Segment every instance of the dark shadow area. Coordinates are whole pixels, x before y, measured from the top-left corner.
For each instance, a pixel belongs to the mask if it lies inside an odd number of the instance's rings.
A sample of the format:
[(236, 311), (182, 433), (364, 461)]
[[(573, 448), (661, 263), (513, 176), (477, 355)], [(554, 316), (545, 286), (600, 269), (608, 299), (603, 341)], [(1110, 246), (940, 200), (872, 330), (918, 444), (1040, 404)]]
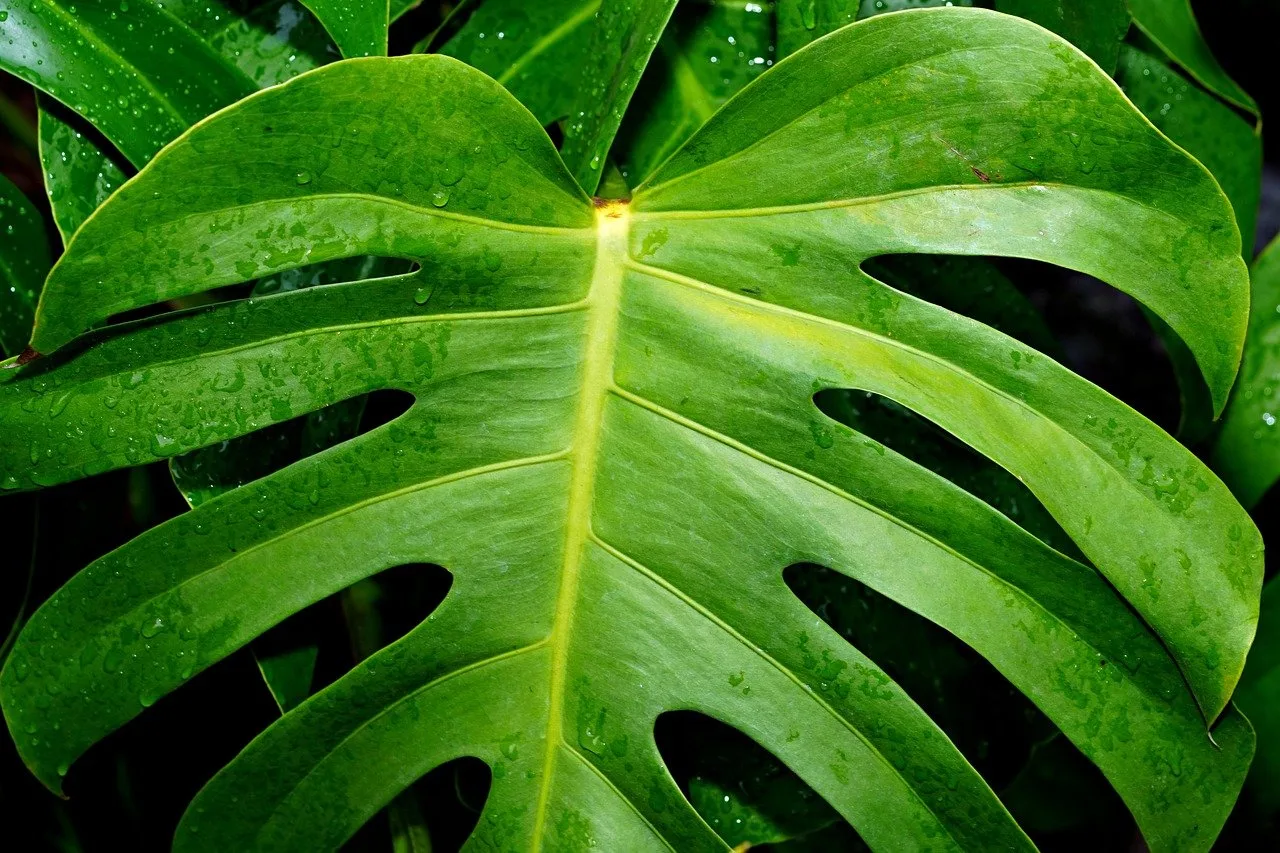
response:
[[(795, 595), (823, 621), (884, 670), (946, 734), (1007, 805), (1043, 850), (1070, 850), (1077, 833), (1086, 833), (1098, 850), (1126, 850), (1135, 830), (1132, 820), (1100, 772), (1059, 734), (1051, 722), (986, 660), (946, 630), (861, 583), (822, 566), (798, 563), (784, 570), (784, 580)], [(1040, 746), (1049, 740), (1056, 741), (1052, 751)]]
[[(7, 849), (95, 851), (168, 850), (179, 818), (198, 790), (276, 717), (278, 712), (261, 686), (261, 677), (248, 653), (238, 653), (215, 665), (176, 692), (160, 700), (144, 714), (94, 746), (72, 766), (64, 785), (70, 801), (59, 801), (31, 780), (29, 786), (0, 790), (6, 812), (25, 815), (24, 820), (12, 822), (7, 831)], [(9, 779), (25, 772), (8, 744), (1, 759)], [(23, 832), (37, 832), (41, 835), (23, 838)]]
[(655, 739), (664, 762), (689, 802), (730, 847), (748, 843), (753, 850), (825, 850), (858, 851), (869, 850), (850, 825), (797, 775), (771, 753), (738, 730), (708, 716), (690, 711), (662, 713), (655, 726)]
[(1029, 489), (1010, 473), (927, 419), (882, 395), (855, 389), (827, 389), (814, 396), (815, 405), (827, 416), (880, 443), (942, 477), (996, 509), (1033, 535), (1065, 554), (1084, 560), (1073, 542)]
[(1018, 259), (999, 259), (997, 264), (1036, 309), (1061, 347), (1066, 367), (1115, 396), (1169, 432), (1176, 433), (1181, 413), (1179, 391), (1168, 352), (1135, 299), (1098, 279), (1041, 262)]
[(1128, 404), (1170, 432), (1176, 432), (1181, 414), (1179, 391), (1167, 350), (1136, 300), (1098, 279), (1046, 263), (1022, 259), (935, 255), (890, 255), (871, 259), (862, 264), (865, 272), (892, 287), (989, 326), (1045, 354)]
[[(341, 849), (343, 853), (384, 853), (391, 850), (412, 853), (428, 850), (432, 853), (453, 853), (460, 850), (477, 825), (491, 786), (491, 771), (484, 762), (472, 757), (463, 757), (446, 763), (430, 771), (365, 824)], [(419, 846), (401, 846), (406, 838), (413, 838)], [(421, 846), (424, 837), (428, 840), (429, 846)]]
[(381, 390), (339, 402), (307, 414), (260, 429), (248, 434), (174, 457), (171, 462), (174, 479), (194, 506), (229, 490), (266, 477), (300, 460), (335, 446), (389, 422), (407, 411), (413, 405), (413, 395), (399, 390)]
[(294, 614), (255, 640), (250, 647), (270, 690), (283, 710), (288, 710), (338, 680), (360, 661), (404, 636), (432, 613), (444, 599), (452, 584), (452, 575), (439, 565), (417, 563), (393, 567), (362, 580)]

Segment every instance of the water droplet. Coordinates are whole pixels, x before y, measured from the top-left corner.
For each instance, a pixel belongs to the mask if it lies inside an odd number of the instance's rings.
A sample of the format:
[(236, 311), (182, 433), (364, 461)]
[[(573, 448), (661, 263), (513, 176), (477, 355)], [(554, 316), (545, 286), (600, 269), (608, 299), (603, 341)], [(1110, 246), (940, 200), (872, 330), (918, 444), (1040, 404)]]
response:
[(312, 182), (312, 176), (307, 170), (297, 171), (295, 179), (298, 186), (304, 186)]
[(126, 655), (122, 649), (116, 647), (109, 650), (104, 657), (102, 666), (104, 671), (108, 673), (114, 673), (119, 672), (124, 662)]

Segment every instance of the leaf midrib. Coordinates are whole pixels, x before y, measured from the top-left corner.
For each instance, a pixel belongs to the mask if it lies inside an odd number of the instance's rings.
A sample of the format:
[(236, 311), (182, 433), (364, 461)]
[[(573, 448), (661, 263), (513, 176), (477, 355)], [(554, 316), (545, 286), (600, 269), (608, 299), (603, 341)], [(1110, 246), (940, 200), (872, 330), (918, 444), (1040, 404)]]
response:
[(625, 271), (629, 230), (629, 213), (626, 202), (614, 202), (598, 209), (596, 216), (597, 250), (594, 273), (587, 299), (589, 305), (583, 376), (573, 435), (574, 441), (562, 571), (553, 624), (549, 637), (552, 649), (546, 746), (532, 840), (533, 853), (542, 851), (556, 752), (564, 736), (564, 700), (569, 645), (579, 592), (581, 567), (592, 535), (590, 524), (604, 409), (613, 381), (622, 278)]

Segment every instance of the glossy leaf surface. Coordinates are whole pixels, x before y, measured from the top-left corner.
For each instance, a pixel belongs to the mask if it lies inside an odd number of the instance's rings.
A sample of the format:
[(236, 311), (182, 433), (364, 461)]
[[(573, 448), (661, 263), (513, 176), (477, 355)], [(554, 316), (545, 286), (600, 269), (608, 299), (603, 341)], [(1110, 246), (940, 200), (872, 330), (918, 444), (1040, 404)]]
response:
[[(246, 9), (215, 2), (141, 0), (137, 13), (143, 21), (159, 15), (151, 30), (108, 8), (103, 17), (67, 15), (64, 29), (53, 29), (54, 42), (40, 44), (34, 67), (16, 65), (12, 47), (8, 56), (0, 52), (0, 63), (63, 102), (63, 107), (42, 97), (39, 124), (42, 163), (55, 219), (65, 241), (94, 209), (139, 166), (190, 124), (257, 88), (277, 84), (339, 56), (318, 22), (295, 0), (269, 0)], [(67, 49), (80, 62), (93, 62), (106, 79), (134, 78), (155, 102), (154, 108), (143, 103), (125, 111), (115, 90), (92, 85), (76, 87), (74, 73), (56, 67)], [(220, 68), (213, 80), (189, 83), (183, 57), (195, 50), (202, 63)], [(159, 123), (155, 117), (164, 105), (170, 107), (168, 119)], [(45, 13), (56, 18), (62, 6), (51, 4)], [(20, 35), (40, 35), (40, 30), (29, 25)], [(92, 47), (80, 58), (81, 42)]]
[(533, 4), (515, 0), (487, 0), (460, 6), (459, 13), (468, 15), (458, 30), (440, 50), (492, 76), (525, 105), (544, 126), (569, 117), (581, 107), (578, 95), (581, 72), (591, 45), (600, 0), (562, 0)]
[[(206, 447), (380, 388), (410, 392), (416, 403), (395, 421), (211, 500), (86, 568), (34, 616), (0, 678), (4, 710), (27, 763), (52, 788), (78, 754), (160, 697), (299, 609), (386, 567), (429, 561), (454, 574), (445, 602), (415, 629), (273, 724), (201, 792), (178, 832), (179, 849), (333, 848), (425, 771), (464, 754), (487, 761), (494, 783), (473, 844), (550, 849), (724, 849), (674, 785), (653, 743), (654, 719), (668, 709), (693, 709), (734, 726), (781, 759), (877, 849), (1029, 849), (1030, 843), (964, 757), (897, 684), (790, 593), (781, 572), (797, 562), (825, 564), (937, 623), (982, 654), (1105, 772), (1156, 850), (1207, 850), (1225, 819), (1253, 751), (1249, 725), (1228, 704), (1253, 633), (1261, 571), (1260, 539), (1247, 516), (1196, 457), (1130, 409), (1014, 338), (883, 285), (860, 269), (866, 259), (909, 252), (1037, 257), (1097, 275), (1148, 304), (1188, 341), (1220, 401), (1231, 384), (1246, 318), (1247, 282), (1229, 204), (1206, 171), (1154, 130), (1082, 53), (1025, 21), (956, 8), (874, 18), (820, 40), (767, 72), (718, 112), (626, 204), (591, 205), (534, 118), (490, 79), (444, 56), (350, 60), (256, 95), (197, 128), (150, 164), (76, 234), (45, 289), (33, 344), (50, 355), (0, 379), (0, 413), (26, 446), (3, 448), (3, 485), (28, 488)], [(1032, 491), (1093, 566), (1055, 551), (985, 503), (817, 409), (813, 396), (828, 389), (871, 391), (925, 417), (1011, 472)], [(312, 263), (365, 255), (416, 260), (416, 273), (245, 300), (74, 337), (119, 312)]]
[(65, 244), (88, 216), (137, 170), (95, 128), (64, 105), (42, 93), (37, 97), (39, 145), (40, 156), (54, 221)]

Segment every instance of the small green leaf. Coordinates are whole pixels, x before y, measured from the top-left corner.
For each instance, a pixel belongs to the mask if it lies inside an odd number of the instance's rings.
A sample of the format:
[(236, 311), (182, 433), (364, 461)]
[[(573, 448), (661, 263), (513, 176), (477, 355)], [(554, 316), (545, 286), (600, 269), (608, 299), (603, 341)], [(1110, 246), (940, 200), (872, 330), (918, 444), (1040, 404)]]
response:
[(1126, 0), (1134, 23), (1174, 61), (1203, 86), (1223, 99), (1257, 117), (1259, 113), (1257, 104), (1222, 68), (1204, 40), (1193, 13), (1190, 0)]
[(945, 7), (968, 7), (973, 5), (972, 0), (777, 0), (777, 37), (779, 58), (789, 55), (819, 37), (848, 24), (877, 15), (911, 9)]
[(42, 93), (38, 96), (39, 114), (38, 123), (40, 156), (54, 220), (65, 244), (84, 221), (120, 186), (135, 172), (134, 168), (95, 128), (64, 105)]
[(695, 0), (679, 4), (644, 74), (613, 151), (625, 178), (638, 184), (691, 135), (729, 98), (775, 62), (775, 19), (773, 2), (715, 2), (711, 0)]
[(1129, 12), (1124, 0), (996, 0), (995, 7), (998, 11), (1028, 19), (1061, 35), (1091, 57), (1109, 74), (1115, 72), (1120, 46), (1130, 26)]
[(1253, 300), (1246, 347), (1239, 378), (1211, 457), (1213, 469), (1225, 482), (1244, 506), (1252, 508), (1280, 477), (1280, 384), (1275, 380), (1280, 368), (1280, 240), (1276, 240), (1260, 255), (1252, 266)]
[(346, 58), (387, 54), (388, 30), (391, 19), (390, 0), (300, 0), (317, 16)]
[(31, 331), (35, 307), (51, 262), (44, 221), (39, 212), (26, 196), (8, 179), (0, 175), (0, 351), (10, 356), (21, 352)]

